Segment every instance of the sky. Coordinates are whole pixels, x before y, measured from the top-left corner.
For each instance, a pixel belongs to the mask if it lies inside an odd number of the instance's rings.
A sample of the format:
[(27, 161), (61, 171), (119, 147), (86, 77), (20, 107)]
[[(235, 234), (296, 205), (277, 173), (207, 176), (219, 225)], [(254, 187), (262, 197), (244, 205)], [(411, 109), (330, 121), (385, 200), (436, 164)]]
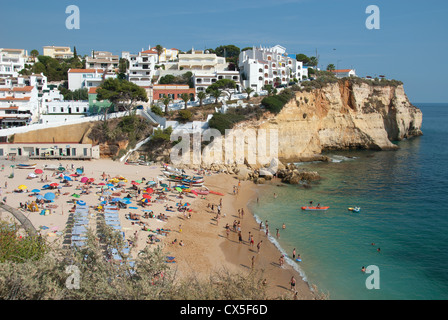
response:
[[(273, 46), (278, 44), (286, 48), (288, 54), (304, 53), (309, 56), (319, 56), (319, 68), (324, 68), (331, 63), (340, 69), (353, 68), (360, 77), (384, 75), (388, 78), (404, 81), (405, 90), (411, 102), (448, 103), (448, 64), (446, 60), (448, 56), (448, 2), (439, 0), (222, 0), (170, 0), (164, 1), (142, 0), (123, 1), (109, 0), (44, 0), (40, 1), (24, 0), (2, 2), (0, 17), (0, 48), (11, 48), (36, 49), (41, 53), (44, 45), (51, 45), (76, 47), (78, 55), (90, 54), (92, 50), (110, 51), (121, 56), (122, 51), (138, 52), (143, 49), (159, 44), (165, 47), (183, 50), (213, 48), (223, 45), (232, 44), (240, 48), (256, 46)], [(66, 7), (76, 5), (79, 9), (79, 29), (67, 29), (66, 22), (72, 12), (66, 13)], [(365, 21), (373, 14), (365, 11), (369, 5), (376, 5), (379, 10), (379, 29), (368, 29)]]

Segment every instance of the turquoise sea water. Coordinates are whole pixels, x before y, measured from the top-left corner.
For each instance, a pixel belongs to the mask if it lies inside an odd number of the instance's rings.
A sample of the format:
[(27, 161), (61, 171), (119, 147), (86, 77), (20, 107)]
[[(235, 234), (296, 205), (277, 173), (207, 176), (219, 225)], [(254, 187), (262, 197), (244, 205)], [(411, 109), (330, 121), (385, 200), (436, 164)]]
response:
[[(308, 163), (299, 164), (305, 168), (317, 171), (325, 178), (308, 189), (286, 185), (279, 187), (277, 183), (258, 186), (259, 201), (251, 203), (250, 207), (258, 220), (268, 220), (272, 240), (286, 255), (291, 256), (294, 248), (301, 256), (302, 262), (298, 263), (288, 259), (302, 274), (309, 283), (317, 286), (319, 290), (329, 294), (329, 299), (388, 299), (405, 300), (448, 299), (448, 274), (446, 270), (448, 257), (448, 104), (414, 104), (423, 111), (423, 136), (399, 142), (399, 151), (357, 151), (328, 153), (333, 160), (329, 163)], [(361, 272), (361, 267), (378, 266), (379, 289), (367, 289), (366, 280), (371, 274)], [(331, 208), (325, 212), (301, 211), (300, 206), (308, 204), (311, 200), (316, 204), (327, 205)], [(361, 206), (361, 213), (347, 211), (350, 206)], [(276, 237), (276, 228), (280, 229), (280, 238)], [(281, 228), (285, 222), (286, 230)]]

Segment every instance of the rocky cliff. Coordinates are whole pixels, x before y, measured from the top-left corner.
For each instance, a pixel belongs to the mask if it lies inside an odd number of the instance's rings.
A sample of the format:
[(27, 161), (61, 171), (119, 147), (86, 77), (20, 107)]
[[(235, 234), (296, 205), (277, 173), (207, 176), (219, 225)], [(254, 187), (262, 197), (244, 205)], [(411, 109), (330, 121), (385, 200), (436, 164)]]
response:
[[(277, 130), (278, 136), (278, 157), (283, 163), (321, 158), (321, 152), (328, 150), (364, 149), (389, 150), (398, 148), (392, 142), (415, 136), (421, 135), (422, 112), (410, 103), (402, 85), (375, 85), (364, 81), (340, 80), (317, 89), (296, 91), (294, 96), (277, 115), (267, 113), (263, 118), (257, 121), (246, 121), (237, 125), (232, 129), (241, 129), (230, 134), (226, 139), (233, 139), (243, 134), (259, 136), (262, 128), (266, 130), (269, 142), (269, 133), (271, 129)], [(216, 155), (211, 151), (219, 143), (224, 147), (226, 142), (222, 139), (215, 140), (204, 149), (203, 155)], [(258, 155), (257, 146), (245, 143), (245, 160), (247, 164), (249, 155)], [(269, 158), (261, 162), (259, 157), (255, 167), (269, 163)]]

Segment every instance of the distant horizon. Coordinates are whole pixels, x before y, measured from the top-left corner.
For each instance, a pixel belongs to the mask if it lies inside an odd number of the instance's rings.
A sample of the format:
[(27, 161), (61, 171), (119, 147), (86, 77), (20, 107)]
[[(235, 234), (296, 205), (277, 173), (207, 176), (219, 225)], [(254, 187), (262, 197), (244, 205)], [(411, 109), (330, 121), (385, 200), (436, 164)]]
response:
[[(247, 0), (243, 2), (236, 0), (218, 1), (192, 0), (187, 3), (179, 0), (173, 0), (168, 3), (151, 2), (136, 0), (130, 6), (114, 0), (106, 2), (79, 0), (46, 0), (39, 2), (29, 1), (4, 3), (0, 15), (0, 47), (42, 51), (42, 46), (53, 45), (75, 47), (80, 55), (90, 55), (91, 51), (108, 51), (121, 56), (122, 51), (136, 52), (158, 44), (168, 48), (175, 48), (187, 51), (193, 47), (200, 50), (232, 44), (240, 48), (256, 46), (284, 46), (289, 54), (303, 53), (308, 56), (320, 56), (318, 68), (325, 69), (328, 64), (333, 64), (338, 69), (354, 69), (359, 77), (384, 75), (389, 79), (401, 80), (410, 100), (443, 102), (448, 100), (446, 85), (448, 43), (441, 38), (448, 29), (448, 19), (444, 16), (448, 9), (448, 3), (432, 0), (421, 2), (416, 0), (400, 1), (376, 0), (374, 4), (379, 8), (379, 29), (369, 29), (367, 25), (370, 15), (367, 9), (371, 3), (357, 0), (278, 0), (274, 2), (266, 0)], [(80, 14), (80, 29), (68, 29), (66, 23), (71, 14), (65, 11), (72, 5), (78, 6)], [(28, 23), (17, 23), (17, 16)]]

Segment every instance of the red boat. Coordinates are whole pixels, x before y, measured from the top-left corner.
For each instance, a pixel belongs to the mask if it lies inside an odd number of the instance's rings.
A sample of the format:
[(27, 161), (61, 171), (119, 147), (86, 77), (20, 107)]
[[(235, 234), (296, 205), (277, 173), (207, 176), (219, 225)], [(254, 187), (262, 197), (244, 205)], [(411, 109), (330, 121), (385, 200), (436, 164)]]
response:
[(302, 206), (301, 209), (303, 210), (320, 211), (324, 211), (329, 209), (329, 206)]

